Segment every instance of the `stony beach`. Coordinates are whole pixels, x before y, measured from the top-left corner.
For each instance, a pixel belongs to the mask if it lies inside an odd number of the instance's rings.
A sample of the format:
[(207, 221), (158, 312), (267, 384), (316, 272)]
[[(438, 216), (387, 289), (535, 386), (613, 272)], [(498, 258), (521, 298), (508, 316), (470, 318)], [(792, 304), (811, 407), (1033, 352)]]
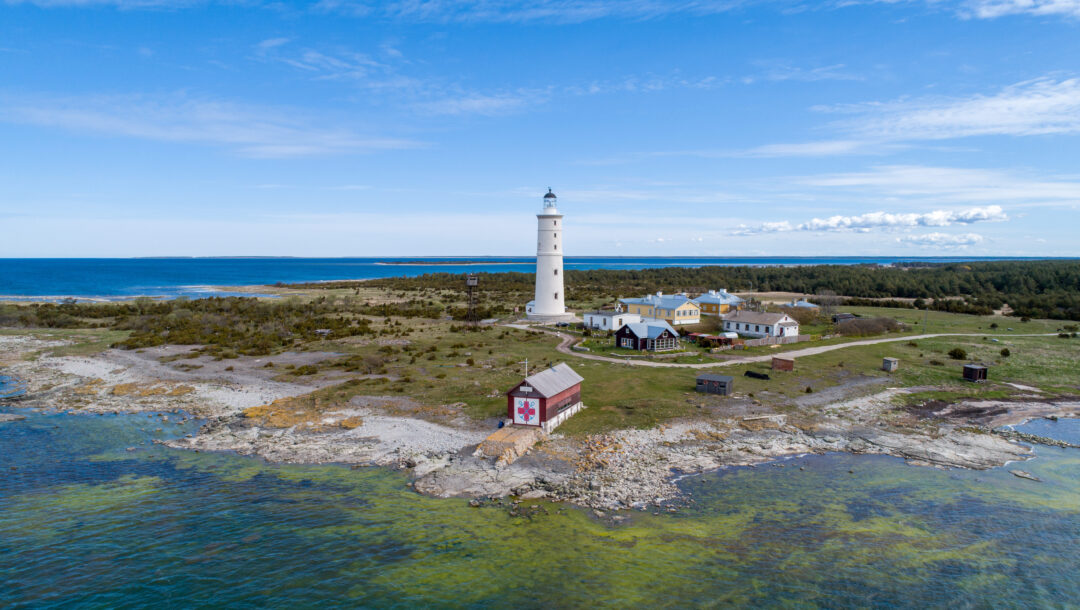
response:
[[(25, 336), (4, 336), (0, 338), (0, 370), (25, 382), (26, 394), (5, 402), (11, 406), (91, 414), (145, 412), (174, 413), (206, 421), (197, 434), (164, 442), (174, 448), (203, 451), (229, 451), (283, 463), (331, 463), (382, 466), (407, 470), (417, 492), (442, 497), (463, 496), (483, 499), (511, 495), (567, 501), (601, 510), (677, 506), (685, 500), (676, 483), (679, 477), (726, 467), (764, 464), (800, 454), (842, 452), (892, 455), (926, 467), (988, 469), (1033, 457), (1030, 446), (990, 430), (1036, 417), (1080, 416), (1080, 401), (1053, 402), (1040, 399), (1036, 391), (1026, 400), (979, 401), (927, 406), (928, 413), (897, 413), (894, 398), (913, 389), (871, 387), (851, 388), (858, 396), (813, 396), (821, 417), (812, 423), (787, 421), (785, 414), (744, 416), (708, 421), (683, 421), (647, 430), (621, 430), (580, 439), (554, 433), (510, 465), (476, 454), (477, 445), (494, 430), (494, 422), (443, 418), (438, 421), (408, 415), (416, 405), (402, 396), (356, 396), (341, 410), (327, 412), (322, 421), (286, 427), (257, 426), (243, 410), (307, 393), (339, 380), (323, 378), (304, 382), (281, 382), (260, 358), (169, 360), (192, 348), (169, 346), (132, 351), (110, 349), (90, 356), (48, 356), (41, 352), (64, 345), (64, 341), (44, 341)], [(274, 363), (304, 365), (334, 356), (328, 352), (299, 352), (274, 355)], [(905, 424), (903, 419), (934, 415), (940, 422), (932, 434)]]

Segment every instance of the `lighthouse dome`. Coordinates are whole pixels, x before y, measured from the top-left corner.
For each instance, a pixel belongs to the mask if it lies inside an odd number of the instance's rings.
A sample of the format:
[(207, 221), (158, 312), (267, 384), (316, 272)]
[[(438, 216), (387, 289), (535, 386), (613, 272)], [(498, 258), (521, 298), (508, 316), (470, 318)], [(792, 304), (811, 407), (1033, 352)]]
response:
[(550, 188), (543, 198), (546, 200), (552, 199), (556, 199), (556, 195), (554, 194)]

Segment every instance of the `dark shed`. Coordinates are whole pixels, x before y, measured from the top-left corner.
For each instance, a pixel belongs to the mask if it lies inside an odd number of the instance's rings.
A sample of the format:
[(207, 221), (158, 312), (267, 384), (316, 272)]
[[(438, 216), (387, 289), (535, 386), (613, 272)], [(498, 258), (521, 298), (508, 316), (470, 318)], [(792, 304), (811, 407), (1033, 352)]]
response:
[(986, 381), (988, 369), (986, 366), (975, 364), (966, 364), (963, 368), (963, 376), (965, 380), (975, 382)]
[(696, 391), (717, 394), (726, 396), (733, 394), (733, 377), (713, 374), (701, 374), (696, 379)]

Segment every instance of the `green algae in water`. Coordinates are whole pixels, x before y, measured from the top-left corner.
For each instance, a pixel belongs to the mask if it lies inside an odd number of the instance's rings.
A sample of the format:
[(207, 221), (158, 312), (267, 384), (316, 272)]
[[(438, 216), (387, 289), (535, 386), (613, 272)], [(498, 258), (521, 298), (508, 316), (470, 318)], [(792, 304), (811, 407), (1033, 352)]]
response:
[(5, 477), (0, 493), (0, 605), (151, 605), (165, 599), (175, 606), (470, 606), (525, 607), (743, 605), (766, 606), (819, 606), (1064, 605), (1080, 598), (1080, 587), (1071, 576), (1079, 566), (1080, 452), (1047, 448), (1022, 468), (1046, 479), (1045, 485), (1015, 478), (1004, 469), (985, 472), (947, 471), (913, 467), (886, 457), (834, 455), (792, 459), (785, 466), (732, 469), (683, 481), (695, 501), (689, 510), (669, 516), (635, 512), (623, 525), (597, 520), (590, 512), (541, 501), (535, 515), (514, 517), (498, 507), (472, 508), (463, 500), (426, 498), (410, 491), (402, 474), (379, 469), (275, 465), (233, 455), (181, 452), (154, 446), (127, 453), (125, 447), (141, 444), (158, 424), (150, 418), (34, 415), (26, 422), (0, 429), (0, 470)]

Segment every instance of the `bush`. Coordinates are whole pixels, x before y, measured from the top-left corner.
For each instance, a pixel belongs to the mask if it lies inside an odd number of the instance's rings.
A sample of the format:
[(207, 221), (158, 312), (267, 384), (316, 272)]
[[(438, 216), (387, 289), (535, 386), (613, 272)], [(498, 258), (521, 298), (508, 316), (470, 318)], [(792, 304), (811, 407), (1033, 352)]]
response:
[(948, 356), (953, 359), (958, 360), (963, 360), (967, 358), (967, 352), (963, 349), (958, 347), (954, 348), (948, 352)]
[(929, 364), (935, 366), (944, 366), (944, 362), (934, 359), (929, 361)]
[(877, 335), (899, 330), (903, 327), (897, 320), (885, 317), (878, 317), (874, 318), (859, 318), (845, 321), (837, 326), (837, 333), (847, 336), (862, 336)]
[(295, 369), (294, 374), (299, 376), (308, 375), (312, 375), (318, 373), (317, 367), (310, 365), (304, 365)]
[(1070, 338), (1070, 334), (1068, 333), (1063, 332), (1058, 334), (1058, 337), (1067, 339)]
[(1008, 358), (1011, 354), (1009, 348), (1004, 348), (1000, 351), (1000, 356)]
[(805, 389), (805, 393), (809, 394), (812, 393), (813, 393), (813, 391), (812, 387), (808, 386)]

